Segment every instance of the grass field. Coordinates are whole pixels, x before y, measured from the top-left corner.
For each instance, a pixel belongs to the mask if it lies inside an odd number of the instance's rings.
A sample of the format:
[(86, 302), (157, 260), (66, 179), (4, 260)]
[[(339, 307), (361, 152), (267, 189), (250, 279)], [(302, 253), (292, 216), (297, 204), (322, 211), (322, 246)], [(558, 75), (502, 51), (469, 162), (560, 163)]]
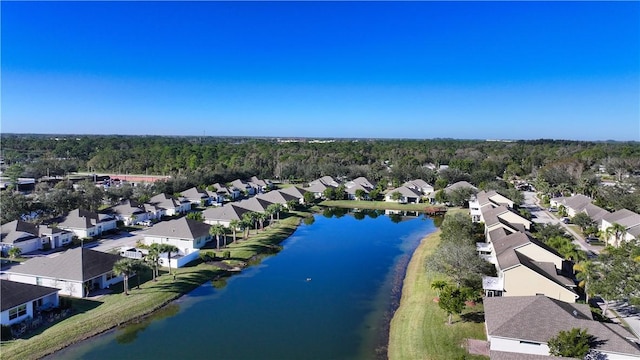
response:
[[(122, 285), (112, 287), (115, 293), (101, 297), (100, 300), (72, 299), (74, 314), (62, 321), (25, 338), (1, 343), (0, 352), (2, 360), (12, 360), (37, 359), (76, 342), (83, 340), (125, 323), (138, 319), (161, 308), (173, 300), (207, 282), (230, 274), (206, 263), (199, 263), (192, 266), (172, 270), (176, 273), (176, 281), (167, 273), (159, 277), (157, 282), (151, 281), (148, 274), (142, 278), (140, 289), (132, 289), (129, 296), (124, 296)], [(249, 239), (231, 245), (225, 250), (230, 250), (232, 259), (247, 260), (260, 253), (273, 252), (274, 247), (294, 231), (302, 218), (296, 214), (287, 218), (257, 234), (253, 233)], [(138, 280), (134, 278), (129, 281), (131, 287), (135, 287)]]
[(437, 296), (437, 292), (429, 287), (433, 281), (439, 279), (446, 279), (442, 275), (426, 272), (426, 263), (429, 256), (436, 248), (441, 240), (439, 230), (423, 240), (415, 252), (408, 267), (404, 282), (400, 306), (396, 312), (391, 322), (389, 339), (388, 356), (389, 360), (422, 359), (486, 359), (485, 357), (469, 355), (462, 346), (466, 338), (481, 339), (487, 339), (484, 330), (482, 306), (479, 304), (471, 308), (467, 308), (461, 317), (455, 317), (452, 325), (447, 325), (447, 314), (433, 301)]
[(423, 203), (415, 204), (401, 204), (393, 202), (379, 201), (368, 201), (346, 200), (325, 200), (318, 205), (330, 207), (352, 208), (365, 209), (383, 210), (387, 209), (392, 210), (417, 211), (425, 211), (425, 209), (431, 207), (431, 205)]

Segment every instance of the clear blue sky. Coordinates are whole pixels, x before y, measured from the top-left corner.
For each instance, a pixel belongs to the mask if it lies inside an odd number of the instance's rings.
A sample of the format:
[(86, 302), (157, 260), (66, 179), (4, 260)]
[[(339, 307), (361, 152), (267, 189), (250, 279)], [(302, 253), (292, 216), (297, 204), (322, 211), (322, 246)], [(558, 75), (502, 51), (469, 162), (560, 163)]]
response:
[(549, 138), (588, 140), (640, 140), (640, 3), (635, 2), (275, 2), (2, 2), (1, 7), (2, 132), (41, 133), (258, 136), (307, 137), (476, 138), (526, 139)]

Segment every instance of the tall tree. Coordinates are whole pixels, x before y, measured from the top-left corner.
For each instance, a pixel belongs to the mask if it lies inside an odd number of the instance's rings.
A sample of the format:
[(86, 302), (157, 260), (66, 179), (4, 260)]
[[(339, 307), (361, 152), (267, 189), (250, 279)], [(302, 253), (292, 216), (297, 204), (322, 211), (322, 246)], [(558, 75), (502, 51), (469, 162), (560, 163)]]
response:
[(590, 334), (588, 334), (586, 329), (574, 328), (568, 331), (560, 331), (558, 335), (548, 340), (549, 351), (550, 355), (563, 357), (582, 358), (589, 352), (593, 338)]
[(220, 250), (220, 236), (224, 234), (225, 230), (223, 225), (217, 224), (210, 227), (209, 232), (211, 235), (216, 237), (217, 244), (216, 246), (217, 250)]
[(460, 314), (464, 310), (466, 298), (465, 291), (457, 287), (446, 286), (441, 290), (438, 302), (439, 307), (447, 312), (448, 316), (448, 324), (451, 325), (452, 321), (452, 314)]
[(613, 246), (617, 248), (620, 244), (620, 242), (626, 231), (626, 227), (618, 223), (614, 222), (611, 226), (607, 228), (605, 232), (607, 238), (607, 242), (608, 244), (613, 237), (613, 241), (614, 239)]
[(119, 276), (123, 276), (123, 280), (124, 290), (125, 295), (129, 295), (128, 291), (129, 289), (129, 283), (128, 285), (129, 278), (134, 272), (134, 265), (131, 259), (121, 259), (114, 263), (113, 272)]
[(172, 272), (171, 267), (171, 255), (173, 252), (177, 252), (180, 250), (174, 245), (166, 243), (159, 245), (159, 249), (160, 253), (167, 253), (167, 255), (169, 274), (173, 273)]
[(231, 228), (233, 235), (233, 241), (235, 244), (236, 240), (236, 234), (237, 230), (241, 225), (241, 221), (236, 219), (230, 221), (229, 226)]
[(153, 242), (148, 248), (148, 253), (145, 257), (145, 261), (152, 267), (152, 271), (153, 281), (157, 281), (158, 271), (158, 266), (160, 258), (160, 253), (161, 253), (159, 244)]
[(459, 288), (464, 281), (472, 280), (490, 272), (492, 267), (491, 264), (480, 258), (477, 254), (475, 245), (467, 244), (460, 244), (452, 242), (442, 242), (437, 248), (431, 256), (427, 266), (429, 270), (444, 274), (452, 278)]

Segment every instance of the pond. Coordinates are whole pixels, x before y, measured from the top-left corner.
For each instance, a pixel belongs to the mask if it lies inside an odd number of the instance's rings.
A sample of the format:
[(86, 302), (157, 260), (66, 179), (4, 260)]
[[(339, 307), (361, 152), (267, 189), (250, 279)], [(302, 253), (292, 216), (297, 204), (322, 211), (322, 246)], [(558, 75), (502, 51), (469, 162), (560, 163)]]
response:
[(142, 322), (123, 327), (75, 345), (53, 355), (57, 359), (300, 359), (362, 359), (385, 358), (389, 322), (398, 301), (406, 267), (411, 255), (423, 237), (436, 229), (431, 219), (423, 216), (403, 217), (396, 215), (387, 216), (374, 211), (349, 214), (340, 211), (315, 215), (311, 224), (303, 224), (284, 242), (282, 251), (232, 277), (224, 284), (206, 283)]

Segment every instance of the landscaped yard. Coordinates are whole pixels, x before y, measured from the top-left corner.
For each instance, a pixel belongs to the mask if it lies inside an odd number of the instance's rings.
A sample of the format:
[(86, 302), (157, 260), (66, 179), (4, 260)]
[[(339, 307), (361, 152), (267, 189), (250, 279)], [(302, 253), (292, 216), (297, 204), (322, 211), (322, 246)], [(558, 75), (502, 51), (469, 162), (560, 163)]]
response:
[(424, 203), (412, 204), (402, 204), (394, 202), (378, 201), (369, 201), (347, 200), (327, 200), (320, 203), (319, 205), (330, 207), (355, 208), (362, 209), (368, 209), (383, 210), (387, 209), (392, 210), (417, 211), (426, 211), (424, 210), (432, 207), (432, 205)]
[(440, 240), (439, 230), (426, 238), (416, 250), (409, 265), (404, 282), (400, 306), (392, 319), (389, 339), (388, 358), (392, 360), (415, 359), (486, 359), (485, 357), (469, 355), (461, 346), (466, 338), (486, 340), (483, 319), (483, 310), (481, 304), (466, 309), (460, 318), (454, 317), (453, 325), (447, 325), (447, 315), (434, 300), (438, 295), (437, 291), (431, 288), (431, 284), (434, 280), (445, 279), (441, 275), (427, 272), (426, 265), (428, 257), (436, 248)]
[[(196, 265), (173, 270), (176, 274), (176, 280), (165, 272), (165, 275), (159, 277), (157, 282), (151, 281), (148, 272), (142, 279), (140, 289), (135, 289), (138, 279), (132, 278), (129, 282), (132, 289), (129, 296), (122, 294), (122, 284), (113, 287), (114, 294), (103, 296), (99, 300), (73, 299), (74, 314), (68, 318), (27, 338), (2, 343), (0, 350), (3, 360), (19, 360), (40, 358), (64, 347), (148, 314), (206, 282), (229, 274), (211, 265), (200, 263)], [(260, 252), (271, 249), (293, 232), (301, 220), (300, 216), (291, 216), (255, 235), (253, 231), (249, 239), (229, 246), (232, 258), (247, 260)]]

